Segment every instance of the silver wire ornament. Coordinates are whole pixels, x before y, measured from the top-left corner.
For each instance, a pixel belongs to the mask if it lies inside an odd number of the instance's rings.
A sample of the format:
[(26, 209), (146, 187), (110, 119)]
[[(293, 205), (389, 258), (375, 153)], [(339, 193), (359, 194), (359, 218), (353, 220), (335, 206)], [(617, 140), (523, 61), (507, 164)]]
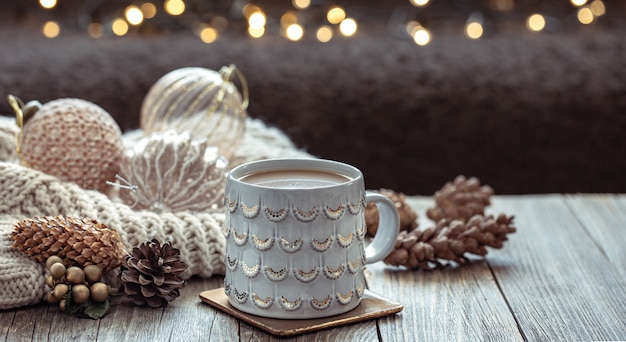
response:
[(175, 212), (187, 210), (192, 211), (203, 211), (215, 208), (222, 204), (226, 176), (227, 160), (218, 154), (218, 147), (210, 146), (205, 139), (196, 139), (192, 140), (190, 134), (186, 132), (180, 133), (170, 130), (160, 133), (154, 133), (138, 141), (134, 148), (126, 153), (120, 168), (120, 173), (116, 178), (125, 184), (114, 184), (120, 188), (119, 195), (120, 199), (135, 209), (147, 209), (157, 212), (162, 212), (166, 211)]

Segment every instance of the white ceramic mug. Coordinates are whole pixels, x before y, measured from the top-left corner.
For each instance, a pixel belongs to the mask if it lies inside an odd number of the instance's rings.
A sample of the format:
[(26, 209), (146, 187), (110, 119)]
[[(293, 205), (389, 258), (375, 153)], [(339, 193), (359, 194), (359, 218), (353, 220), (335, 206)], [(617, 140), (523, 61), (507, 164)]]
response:
[[(315, 159), (271, 159), (248, 163), (235, 168), (228, 175), (225, 193), (226, 272), (224, 286), (231, 305), (241, 311), (259, 316), (288, 319), (308, 319), (340, 314), (353, 309), (359, 304), (365, 290), (364, 265), (384, 259), (393, 249), (399, 229), (399, 215), (394, 203), (382, 194), (366, 192), (362, 173), (355, 167), (334, 161)], [(366, 227), (364, 209), (368, 202), (375, 202), (380, 212), (380, 226), (374, 239), (365, 247)]]

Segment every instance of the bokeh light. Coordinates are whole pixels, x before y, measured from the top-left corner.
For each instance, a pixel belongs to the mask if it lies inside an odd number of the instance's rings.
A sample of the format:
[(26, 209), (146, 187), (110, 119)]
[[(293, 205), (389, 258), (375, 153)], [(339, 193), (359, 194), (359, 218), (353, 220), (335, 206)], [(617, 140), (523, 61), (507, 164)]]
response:
[(295, 11), (286, 11), (281, 17), (280, 21), (282, 26), (286, 27), (291, 24), (294, 24), (298, 22), (297, 17), (297, 15)]
[(265, 27), (255, 28), (254, 28), (250, 26), (248, 28), (248, 33), (251, 37), (255, 38), (259, 38), (263, 36), (265, 32)]
[(606, 8), (604, 2), (600, 0), (591, 1), (590, 8), (592, 12), (596, 17), (602, 16), (607, 13), (606, 12)]
[(180, 0), (165, 0), (164, 4), (164, 8), (167, 13), (173, 16), (178, 16), (184, 13), (186, 7), (184, 1)]
[(429, 4), (430, 0), (410, 0), (410, 1), (412, 5), (420, 7), (425, 6)]
[(571, 4), (574, 6), (579, 7), (585, 5), (587, 2), (587, 0), (570, 0)]
[(54, 8), (57, 4), (57, 1), (55, 0), (39, 0), (40, 6), (46, 9), (50, 9)]
[(328, 10), (327, 15), (327, 19), (329, 23), (334, 24), (338, 24), (342, 22), (346, 17), (346, 13), (344, 9), (341, 7), (337, 6), (333, 6)]
[(420, 46), (424, 46), (430, 43), (431, 39), (431, 35), (429, 31), (425, 28), (421, 26), (416, 26), (413, 31), (413, 32), (412, 36), (415, 43)]
[(258, 29), (264, 27), (266, 23), (266, 17), (264, 13), (260, 12), (256, 12), (252, 14), (251, 14), (248, 20), (248, 22), (249, 26), (255, 29)]
[(319, 27), (316, 33), (316, 38), (321, 42), (325, 43), (331, 40), (334, 34), (333, 30), (330, 26), (324, 25), (320, 27)]
[(592, 11), (589, 7), (580, 7), (577, 13), (577, 17), (580, 23), (585, 24), (585, 25), (593, 23), (594, 19), (595, 19), (594, 15)]
[(129, 28), (128, 24), (125, 20), (121, 18), (118, 18), (113, 21), (111, 28), (113, 33), (118, 36), (123, 36), (128, 33)]
[(341, 34), (347, 37), (353, 36), (357, 31), (358, 27), (357, 23), (354, 19), (350, 18), (347, 18), (342, 21), (341, 22), (339, 26), (339, 30)]
[(304, 34), (304, 30), (302, 26), (298, 24), (291, 24), (286, 28), (285, 33), (286, 37), (290, 40), (292, 41), (296, 41), (300, 40), (303, 36)]
[(309, 7), (311, 3), (311, 0), (292, 0), (292, 3), (295, 8), (301, 9), (305, 9)]
[(483, 26), (481, 23), (477, 22), (468, 22), (465, 28), (465, 33), (468, 38), (473, 39), (477, 39), (481, 38), (484, 32)]
[(141, 11), (139, 7), (132, 5), (128, 6), (125, 10), (125, 17), (128, 23), (135, 26), (139, 25), (143, 22), (144, 18), (143, 12)]
[(43, 25), (42, 30), (42, 32), (45, 37), (50, 38), (56, 38), (60, 33), (60, 27), (57, 22), (53, 21), (48, 21)]
[(534, 14), (530, 16), (529, 16), (527, 20), (527, 26), (529, 30), (536, 32), (542, 31), (545, 27), (546, 25), (546, 21), (544, 17), (540, 14)]
[(206, 26), (200, 30), (200, 38), (203, 42), (208, 44), (212, 43), (216, 41), (218, 37), (218, 33), (216, 29), (212, 27), (208, 26)]
[(153, 3), (147, 2), (142, 4), (140, 8), (143, 14), (144, 18), (149, 19), (153, 18), (156, 14), (157, 12), (157, 8)]
[(242, 9), (242, 13), (246, 19), (249, 19), (251, 15), (257, 12), (262, 12), (262, 9), (258, 6), (254, 4), (250, 3), (247, 3)]

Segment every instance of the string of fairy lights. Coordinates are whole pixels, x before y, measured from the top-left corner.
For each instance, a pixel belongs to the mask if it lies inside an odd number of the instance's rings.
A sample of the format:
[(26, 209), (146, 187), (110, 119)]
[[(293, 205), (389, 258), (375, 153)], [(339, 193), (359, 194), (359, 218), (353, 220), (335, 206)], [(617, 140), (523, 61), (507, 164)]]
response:
[[(252, 39), (258, 39), (268, 35), (277, 33), (291, 41), (299, 41), (307, 37), (325, 43), (339, 37), (353, 37), (360, 32), (360, 22), (344, 7), (321, 0), (293, 0), (282, 9), (278, 19), (270, 16), (262, 5), (242, 0), (234, 0), (225, 13), (214, 13), (202, 19), (189, 20), (189, 13), (195, 12), (193, 0), (166, 0), (162, 1), (146, 0), (144, 1), (132, 1), (124, 7), (116, 9), (99, 19), (89, 17), (85, 30), (92, 38), (100, 38), (106, 36), (123, 36), (140, 32), (147, 26), (159, 26), (158, 18), (174, 21), (178, 18), (197, 35), (202, 42), (209, 44), (218, 40), (232, 23), (243, 23), (247, 35)], [(603, 0), (570, 0), (568, 4), (580, 25), (592, 25), (601, 17), (605, 15), (607, 10)], [(401, 24), (404, 38), (411, 39), (419, 46), (429, 45), (433, 38), (433, 29), (426, 24), (409, 17), (403, 18)], [(485, 16), (479, 11), (473, 11), (467, 19), (463, 29), (464, 35), (469, 39), (482, 39), (487, 31), (485, 24)], [(550, 24), (556, 19), (536, 11), (525, 16), (523, 25), (531, 32), (539, 32), (550, 29)], [(51, 19), (42, 23), (42, 33), (45, 37), (54, 38), (62, 34), (62, 26), (57, 20)], [(490, 8), (502, 13), (511, 13), (516, 7), (516, 0), (490, 0)], [(407, 0), (414, 9), (425, 9), (438, 0)], [(53, 11), (61, 0), (39, 0), (40, 7), (47, 11)], [(309, 12), (315, 10), (323, 15), (311, 16)], [(271, 30), (267, 27), (269, 22), (276, 23)], [(314, 17), (320, 20), (310, 20)]]

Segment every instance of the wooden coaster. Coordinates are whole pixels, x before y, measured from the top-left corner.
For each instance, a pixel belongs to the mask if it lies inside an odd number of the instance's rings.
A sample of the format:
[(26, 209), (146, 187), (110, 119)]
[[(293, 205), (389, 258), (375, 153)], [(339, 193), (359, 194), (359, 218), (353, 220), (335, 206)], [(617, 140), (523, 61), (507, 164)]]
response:
[(296, 320), (269, 318), (249, 314), (236, 309), (229, 303), (223, 288), (204, 291), (199, 294), (201, 300), (215, 308), (231, 315), (247, 323), (276, 336), (290, 336), (348, 324), (380, 317), (400, 312), (404, 308), (401, 304), (389, 301), (382, 297), (366, 290), (359, 305), (354, 309), (346, 313), (329, 317), (300, 320)]

